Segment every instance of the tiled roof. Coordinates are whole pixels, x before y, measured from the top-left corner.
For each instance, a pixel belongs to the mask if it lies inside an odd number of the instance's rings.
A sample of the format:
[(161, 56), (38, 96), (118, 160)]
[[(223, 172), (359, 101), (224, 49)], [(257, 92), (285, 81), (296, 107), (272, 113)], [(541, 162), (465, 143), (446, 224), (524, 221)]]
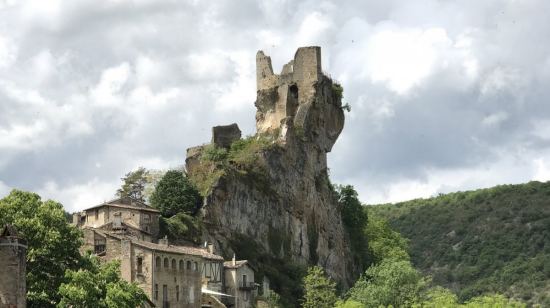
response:
[[(131, 238), (127, 238), (134, 244), (152, 250), (172, 253), (199, 256), (205, 259), (223, 261), (223, 257), (210, 253), (209, 253), (207, 249), (200, 248), (188, 246), (179, 246), (159, 244), (145, 241), (138, 240)], [(126, 238), (119, 235), (110, 233), (105, 231), (100, 231), (94, 228), (90, 228), (98, 233), (103, 236), (110, 236), (121, 240)]]
[[(135, 199), (128, 197), (122, 198), (117, 198), (89, 208), (85, 209), (84, 211), (106, 206), (121, 208), (133, 209), (152, 212), (158, 213), (160, 211), (151, 207), (145, 203)], [(127, 201), (130, 201), (130, 204), (126, 204)]]
[(229, 268), (238, 268), (246, 264), (248, 264), (248, 261), (246, 260), (237, 260), (239, 261), (235, 261), (235, 265), (233, 265), (233, 261), (225, 261), (224, 263), (224, 267)]
[(207, 249), (200, 248), (187, 246), (178, 246), (159, 244), (145, 241), (133, 240), (132, 242), (137, 245), (153, 250), (160, 251), (184, 254), (200, 256), (206, 259), (224, 261), (223, 257), (210, 253), (209, 253)]

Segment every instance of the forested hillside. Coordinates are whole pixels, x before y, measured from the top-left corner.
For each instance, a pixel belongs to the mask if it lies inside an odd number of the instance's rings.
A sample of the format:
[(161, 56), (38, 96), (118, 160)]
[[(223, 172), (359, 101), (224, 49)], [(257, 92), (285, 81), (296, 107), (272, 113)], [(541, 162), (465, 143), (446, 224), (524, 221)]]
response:
[(526, 184), (497, 186), (493, 188), (447, 194), (428, 199), (419, 199), (401, 203), (378, 205), (369, 207), (369, 214), (386, 218), (394, 229), (410, 240), (410, 254), (414, 265), (425, 273), (432, 275), (434, 283), (447, 287), (456, 292), (462, 301), (482, 293), (496, 292), (534, 304), (550, 308), (550, 183), (531, 182)]

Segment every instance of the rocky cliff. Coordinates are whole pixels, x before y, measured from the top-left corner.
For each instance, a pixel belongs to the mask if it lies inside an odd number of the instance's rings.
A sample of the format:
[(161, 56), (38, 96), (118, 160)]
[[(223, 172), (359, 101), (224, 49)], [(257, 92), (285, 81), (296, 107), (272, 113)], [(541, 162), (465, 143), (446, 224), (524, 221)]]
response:
[(281, 260), (288, 260), (302, 264), (317, 264), (325, 268), (328, 274), (346, 287), (351, 284), (357, 273), (350, 254), (350, 245), (344, 230), (336, 197), (328, 178), (327, 167), (327, 157), (344, 126), (344, 116), (341, 100), (341, 88), (322, 72), (320, 47), (305, 47), (298, 49), (293, 60), (284, 66), (281, 74), (274, 74), (270, 58), (261, 51), (257, 53), (257, 81), (256, 120), (257, 134), (247, 139), (240, 139), (241, 132), (235, 124), (214, 127), (212, 144), (188, 149), (186, 165), (190, 179), (198, 185), (206, 200), (200, 214), (206, 231), (204, 237), (212, 242), (224, 254), (230, 256), (234, 252), (239, 255), (235, 244), (253, 245)]

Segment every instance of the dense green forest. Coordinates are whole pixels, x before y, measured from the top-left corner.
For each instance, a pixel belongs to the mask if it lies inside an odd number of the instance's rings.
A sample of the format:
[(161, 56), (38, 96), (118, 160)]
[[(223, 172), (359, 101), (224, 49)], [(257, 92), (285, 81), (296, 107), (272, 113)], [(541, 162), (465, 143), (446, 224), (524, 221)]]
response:
[(531, 182), (526, 184), (497, 186), (493, 188), (447, 194), (428, 199), (420, 199), (394, 204), (386, 204), (369, 207), (369, 214), (387, 219), (391, 227), (409, 240), (409, 252), (414, 266), (433, 278), (433, 283), (448, 288), (456, 293), (462, 302), (483, 293), (501, 293), (531, 304), (538, 304), (544, 307), (550, 307), (550, 183)]

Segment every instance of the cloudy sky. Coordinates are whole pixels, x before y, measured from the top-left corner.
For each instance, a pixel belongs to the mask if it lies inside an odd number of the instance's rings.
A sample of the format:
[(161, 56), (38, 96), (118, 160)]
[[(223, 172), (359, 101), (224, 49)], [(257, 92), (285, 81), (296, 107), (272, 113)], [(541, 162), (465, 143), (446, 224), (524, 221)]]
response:
[(376, 203), (431, 196), (439, 193), (535, 180), (550, 180), (550, 2), (542, 0), (462, 1), (430, 0), (408, 1), (292, 1), (288, 0), (260, 1), (160, 1), (156, 0), (112, 1), (72, 0), (28, 1), (0, 0), (0, 197), (13, 188), (27, 189), (62, 202), (68, 210), (80, 209), (112, 197), (124, 173), (139, 166), (160, 170), (183, 165), (186, 148), (209, 141), (211, 126), (237, 122), (245, 134), (254, 133), (255, 54), (260, 48), (270, 55), (278, 72), (299, 46), (322, 45), (323, 69), (343, 84), (345, 100), (352, 106), (343, 133), (328, 158), (333, 182), (355, 185), (363, 202)]

